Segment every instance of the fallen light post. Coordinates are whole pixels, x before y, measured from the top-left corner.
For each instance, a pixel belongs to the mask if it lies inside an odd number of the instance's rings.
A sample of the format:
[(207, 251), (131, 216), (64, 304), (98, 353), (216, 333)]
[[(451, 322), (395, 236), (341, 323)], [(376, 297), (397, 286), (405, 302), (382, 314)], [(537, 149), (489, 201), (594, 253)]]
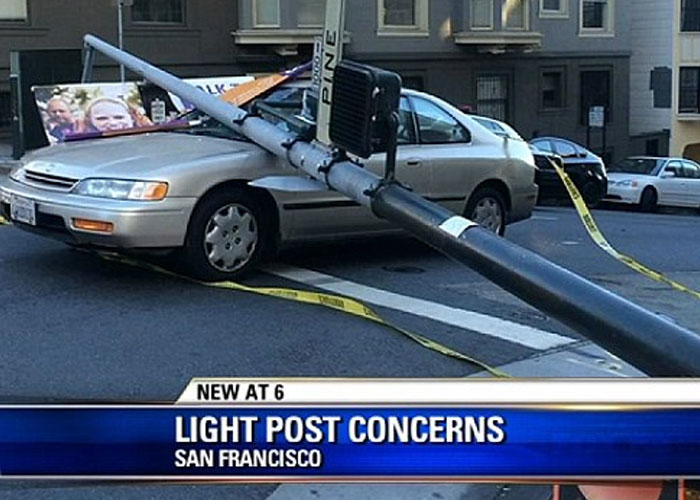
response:
[(464, 264), (541, 311), (576, 330), (598, 344), (652, 376), (700, 376), (700, 337), (695, 333), (658, 316), (548, 261), (542, 257), (478, 227), (472, 222), (418, 196), (395, 182), (389, 182), (317, 143), (308, 143), (264, 120), (204, 92), (130, 54), (122, 51), (91, 35), (86, 35), (85, 44), (106, 55), (155, 84), (193, 103), (201, 110), (228, 127), (246, 136), (271, 153), (287, 158), (292, 167), (315, 179), (318, 187), (327, 186), (372, 209), (375, 214), (392, 222), (443, 253)]

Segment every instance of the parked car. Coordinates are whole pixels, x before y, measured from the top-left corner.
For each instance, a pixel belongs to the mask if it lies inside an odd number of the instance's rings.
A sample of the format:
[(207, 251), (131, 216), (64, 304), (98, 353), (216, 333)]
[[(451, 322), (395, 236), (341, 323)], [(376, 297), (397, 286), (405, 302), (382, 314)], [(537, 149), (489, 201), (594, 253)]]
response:
[(608, 192), (605, 201), (628, 204), (634, 204), (647, 211), (653, 211), (660, 205), (700, 208), (700, 167), (696, 162), (681, 158), (629, 157), (615, 164), (609, 169)]
[[(240, 275), (256, 264), (264, 253), (271, 253), (281, 244), (320, 238), (387, 233), (396, 229), (340, 193), (331, 191), (295, 193), (272, 191), (249, 186), (249, 181), (269, 176), (294, 175), (285, 161), (196, 110), (202, 124), (186, 130), (91, 140), (54, 145), (26, 155), (8, 178), (0, 179), (0, 200), (2, 211), (20, 228), (63, 240), (72, 245), (147, 251), (176, 249), (190, 274), (205, 279), (228, 279)], [(527, 143), (516, 141), (505, 142), (456, 109), (434, 96), (404, 89), (401, 96), (397, 178), (418, 193), (502, 235), (506, 224), (530, 217), (536, 201), (535, 166)], [(304, 88), (280, 88), (265, 99), (268, 104), (285, 101), (284, 110), (301, 109)], [(386, 154), (377, 153), (365, 162), (366, 168), (381, 175)]]
[[(565, 139), (554, 137), (539, 137), (531, 140), (530, 144), (542, 152), (556, 155), (561, 158), (565, 170), (579, 190), (587, 205), (591, 207), (597, 205), (606, 194), (608, 185), (606, 168), (601, 158), (576, 143)], [(553, 167), (546, 162), (542, 162), (542, 165), (538, 164), (538, 184), (540, 188), (540, 197), (568, 197), (566, 189)]]

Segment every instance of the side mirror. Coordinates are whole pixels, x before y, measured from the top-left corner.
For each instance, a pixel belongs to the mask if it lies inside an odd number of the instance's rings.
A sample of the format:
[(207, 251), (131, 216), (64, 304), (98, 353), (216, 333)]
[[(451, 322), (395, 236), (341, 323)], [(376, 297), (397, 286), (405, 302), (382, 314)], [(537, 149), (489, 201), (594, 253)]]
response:
[(673, 171), (665, 171), (661, 174), (661, 178), (674, 178), (676, 177), (676, 173)]

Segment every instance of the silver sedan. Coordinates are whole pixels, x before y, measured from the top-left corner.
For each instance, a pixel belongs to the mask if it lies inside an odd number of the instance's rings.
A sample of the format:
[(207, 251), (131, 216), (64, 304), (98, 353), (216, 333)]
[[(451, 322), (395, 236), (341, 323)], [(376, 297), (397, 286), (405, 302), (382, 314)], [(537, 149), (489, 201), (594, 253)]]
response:
[[(188, 272), (200, 278), (212, 280), (237, 277), (283, 244), (339, 236), (380, 234), (396, 231), (391, 225), (337, 192), (283, 192), (251, 187), (249, 182), (263, 177), (289, 175), (292, 171), (286, 162), (203, 115), (203, 124), (182, 131), (149, 134), (57, 144), (28, 154), (8, 178), (0, 180), (0, 208), (19, 228), (67, 241), (71, 245), (130, 250), (176, 250)], [(397, 176), (399, 180), (427, 198), (482, 224), (496, 233), (503, 234), (506, 224), (530, 217), (537, 197), (533, 157), (526, 142), (498, 137), (444, 101), (424, 93), (404, 90), (401, 99)], [(303, 88), (290, 88), (278, 90), (264, 101), (268, 104), (296, 102), (301, 108)], [(367, 168), (381, 175), (386, 154), (377, 152), (365, 163)]]

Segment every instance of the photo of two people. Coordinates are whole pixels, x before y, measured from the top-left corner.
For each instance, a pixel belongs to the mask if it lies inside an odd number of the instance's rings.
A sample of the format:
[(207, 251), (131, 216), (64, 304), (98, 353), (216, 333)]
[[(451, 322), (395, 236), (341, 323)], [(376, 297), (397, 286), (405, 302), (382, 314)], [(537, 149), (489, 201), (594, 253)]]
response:
[(153, 125), (152, 121), (146, 116), (138, 87), (135, 83), (110, 83), (106, 84), (86, 84), (34, 87), (34, 94), (48, 140), (52, 144), (64, 141), (72, 135), (138, 128)]

